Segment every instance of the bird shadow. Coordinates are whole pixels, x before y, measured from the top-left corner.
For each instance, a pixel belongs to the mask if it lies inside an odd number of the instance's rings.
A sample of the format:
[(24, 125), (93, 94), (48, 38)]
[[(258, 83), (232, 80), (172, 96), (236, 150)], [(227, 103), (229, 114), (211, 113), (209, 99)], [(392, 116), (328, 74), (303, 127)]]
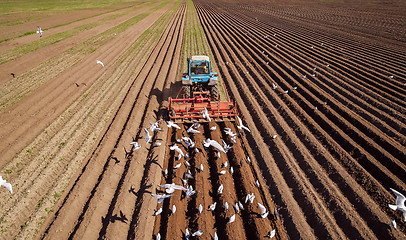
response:
[(127, 223), (128, 219), (127, 218), (121, 210), (120, 209), (119, 217), (117, 214), (113, 215), (110, 217), (105, 217), (107, 218), (102, 217), (102, 222), (108, 221), (112, 223), (116, 222), (117, 221), (124, 222), (122, 223)]

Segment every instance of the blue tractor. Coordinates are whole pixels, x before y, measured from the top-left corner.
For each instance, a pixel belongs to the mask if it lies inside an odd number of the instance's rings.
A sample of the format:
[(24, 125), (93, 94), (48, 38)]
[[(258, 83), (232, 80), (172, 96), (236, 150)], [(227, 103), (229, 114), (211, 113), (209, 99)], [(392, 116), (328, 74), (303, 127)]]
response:
[(218, 74), (211, 71), (211, 64), (208, 56), (200, 55), (196, 56), (191, 56), (188, 60), (188, 73), (184, 73), (182, 76), (182, 84), (184, 92), (186, 98), (191, 98), (193, 92), (197, 92), (210, 91), (210, 98), (213, 100), (219, 100), (218, 83)]

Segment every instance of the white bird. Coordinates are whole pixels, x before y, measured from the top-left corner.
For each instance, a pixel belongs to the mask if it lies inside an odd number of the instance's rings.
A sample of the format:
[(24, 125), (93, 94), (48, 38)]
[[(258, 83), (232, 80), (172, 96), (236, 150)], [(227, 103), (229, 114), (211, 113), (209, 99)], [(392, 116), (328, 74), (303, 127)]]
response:
[(43, 30), (42, 32), (41, 27), (37, 26), (38, 31), (37, 29), (36, 33), (40, 34), (40, 37), (42, 37)]
[(192, 134), (196, 133), (200, 133), (200, 131), (196, 130), (193, 125), (187, 130), (187, 133), (194, 133)]
[(233, 174), (234, 172), (233, 167), (230, 167), (230, 173)]
[(394, 76), (392, 75), (390, 75), (389, 78), (393, 79)]
[(223, 147), (226, 153), (233, 147), (231, 145), (231, 147), (223, 140), (222, 139), (223, 143)]
[(185, 143), (186, 147), (193, 148), (194, 148), (195, 144), (195, 142), (194, 142), (188, 137), (182, 137), (182, 139)]
[(215, 210), (216, 206), (217, 203), (215, 202), (209, 206), (208, 210), (213, 211)]
[(248, 131), (249, 132), (251, 131), (247, 128), (249, 127), (244, 126), (240, 117), (237, 115), (238, 123), (239, 121), (239, 126), (236, 127), (241, 130), (242, 129), (244, 129)]
[(266, 218), (268, 216), (269, 212), (270, 211), (267, 211), (265, 207), (261, 204), (258, 202), (258, 205), (261, 211), (261, 216), (262, 218)]
[(259, 189), (260, 185), (260, 184), (258, 180), (256, 180), (256, 184)]
[(175, 183), (172, 183), (168, 184), (158, 185), (158, 187), (161, 187), (167, 189), (179, 190), (186, 191), (187, 189), (182, 186), (178, 185), (175, 184)]
[(200, 123), (195, 120), (193, 120), (193, 122), (195, 129), (198, 129), (200, 127)]
[(396, 196), (396, 205), (389, 204), (389, 207), (394, 210), (398, 210), (402, 212), (403, 212), (404, 221), (406, 221), (406, 212), (405, 201), (406, 199), (404, 195), (397, 191), (391, 188), (390, 188), (392, 191)]
[(272, 83), (272, 88), (273, 90), (277, 89), (278, 86), (274, 83)]
[(176, 169), (180, 167), (181, 165), (181, 163), (179, 163), (173, 167), (175, 168), (173, 169)]
[(194, 236), (200, 236), (204, 233), (203, 232), (202, 230), (199, 230), (195, 232), (191, 235)]
[(151, 126), (150, 127), (151, 132), (158, 131), (164, 131), (160, 128), (159, 128), (158, 124), (159, 122), (158, 121), (154, 123), (150, 123)]
[(301, 78), (308, 78), (306, 77), (308, 76), (305, 75), (301, 76)]
[(172, 210), (172, 214), (175, 214), (176, 210), (176, 206), (174, 205), (173, 204)]
[(205, 119), (207, 119), (210, 123), (211, 119), (209, 115), (208, 111), (204, 106), (204, 111), (202, 111), (202, 114)]
[(201, 214), (203, 210), (203, 207), (200, 203), (199, 205), (199, 214)]
[(220, 158), (221, 157), (220, 152), (217, 152), (217, 158)]
[(235, 210), (238, 214), (240, 212), (239, 205), (237, 201), (235, 204)]
[(226, 174), (226, 170), (222, 170), (222, 172), (221, 170), (219, 174), (223, 175)]
[(203, 165), (201, 163), (200, 168), (201, 173), (204, 169)]
[(161, 146), (162, 143), (158, 142), (154, 142), (153, 145), (154, 146)]
[(150, 143), (148, 142), (152, 139), (151, 138), (150, 134), (147, 128), (144, 128), (145, 133), (146, 135), (145, 134), (145, 139), (146, 143)]
[(185, 239), (189, 239), (190, 238), (190, 234), (188, 228), (186, 228), (185, 233)]
[(329, 67), (331, 65), (327, 64), (326, 67)]
[(181, 129), (177, 124), (171, 121), (166, 121), (167, 125), (168, 128), (173, 127), (177, 129)]
[(245, 199), (245, 203), (247, 203), (249, 200), (252, 204), (254, 202), (252, 201), (256, 198), (255, 197), (254, 193), (250, 194), (248, 194)]
[(247, 157), (247, 162), (250, 163), (251, 163), (250, 157), (248, 155)]
[(221, 184), (218, 189), (218, 191), (217, 189), (218, 194), (222, 194), (223, 188), (224, 188), (223, 184)]
[(239, 200), (238, 204), (240, 209), (243, 210), (244, 210), (244, 208), (241, 202)]
[[(190, 167), (191, 166), (189, 162), (187, 161), (185, 161), (185, 165), (188, 167)], [(186, 154), (185, 158), (189, 158), (188, 154)]]
[[(187, 154), (185, 154), (185, 159), (189, 159), (191, 157)], [(187, 161), (186, 164), (186, 165), (190, 167), (190, 165)]]
[(217, 232), (215, 232), (214, 235), (214, 240), (218, 240)]
[(216, 126), (214, 126), (210, 128), (210, 131), (212, 131), (216, 130)]
[(189, 186), (186, 191), (186, 198), (188, 198), (194, 194), (196, 193), (196, 191), (192, 189), (194, 188), (191, 186)]
[(160, 214), (161, 212), (162, 214), (162, 209), (163, 211), (162, 207), (158, 209), (154, 214), (154, 216), (156, 216)]
[(0, 176), (0, 186), (4, 186), (11, 194), (13, 193), (12, 189), (12, 185), (2, 178), (2, 176)]
[(160, 240), (161, 238), (161, 236), (159, 232), (156, 236), (156, 240)]
[(293, 90), (297, 90), (297, 87), (296, 86), (291, 89)]
[(271, 137), (274, 139), (279, 135), (276, 134)]
[(198, 153), (199, 153), (199, 149), (197, 148), (195, 148), (195, 152)]
[(224, 206), (226, 211), (228, 211), (229, 207), (228, 202), (225, 202)]
[(165, 169), (164, 174), (165, 176), (168, 175), (168, 169)]
[(391, 220), (391, 224), (395, 230), (396, 228), (397, 230), (397, 225), (395, 220)]
[(275, 233), (275, 229), (273, 229), (267, 236), (267, 237), (272, 238), (274, 237), (276, 232)]
[(158, 199), (158, 203), (160, 203), (166, 198), (173, 196), (173, 195), (170, 194), (170, 195), (165, 194), (161, 195), (152, 194), (150, 195)]
[(134, 146), (133, 147), (132, 151), (134, 151), (142, 147), (141, 146), (141, 145), (138, 144), (138, 142), (133, 142), (129, 143)]
[(231, 223), (235, 221), (235, 214), (231, 216), (228, 222), (229, 223)]
[(220, 151), (224, 153), (226, 153), (222, 146), (216, 141), (215, 140), (211, 140), (210, 138), (207, 139), (203, 141), (204, 146), (208, 148), (208, 147), (212, 146), (216, 148)]
[(237, 135), (236, 133), (235, 135), (231, 137), (232, 142), (235, 144), (236, 143), (236, 139)]
[(99, 64), (103, 67), (104, 67), (103, 61), (102, 63), (100, 60), (96, 60), (96, 63)]
[(174, 145), (170, 146), (170, 150), (174, 150), (178, 152), (178, 160), (180, 160), (183, 155), (184, 157), (184, 154), (182, 150), (176, 145), (176, 142)]
[(226, 161), (223, 165), (222, 167), (224, 168), (228, 166), (228, 162)]

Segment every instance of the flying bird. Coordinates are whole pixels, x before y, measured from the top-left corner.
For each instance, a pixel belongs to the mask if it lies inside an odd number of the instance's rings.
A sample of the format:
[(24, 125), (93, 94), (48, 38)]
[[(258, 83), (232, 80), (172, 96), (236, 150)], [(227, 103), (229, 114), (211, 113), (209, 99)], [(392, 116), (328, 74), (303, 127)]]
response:
[(151, 138), (150, 134), (147, 128), (144, 128), (145, 133), (146, 135), (145, 134), (145, 139), (146, 143), (150, 143), (148, 142), (152, 139)]
[(167, 126), (168, 128), (173, 127), (177, 129), (181, 129), (177, 124), (171, 121), (165, 121), (167, 122)]
[(200, 123), (199, 123), (195, 120), (193, 120), (193, 122), (195, 129), (198, 129), (200, 127)]
[(2, 178), (2, 176), (0, 176), (0, 186), (4, 186), (11, 194), (13, 193), (12, 189), (12, 185)]
[(186, 191), (187, 189), (182, 186), (177, 185), (174, 183), (169, 184), (157, 185), (160, 187), (162, 187), (166, 189), (166, 192), (170, 194), (174, 192), (174, 190), (179, 190)]
[(190, 234), (188, 228), (186, 228), (185, 233), (185, 239), (189, 239), (190, 238)]
[(37, 29), (36, 33), (40, 34), (40, 37), (42, 37), (43, 30), (42, 32), (41, 27), (37, 26), (38, 31)]
[(204, 110), (202, 112), (203, 118), (207, 119), (210, 123), (211, 121), (211, 119), (209, 115), (208, 111), (204, 106)]
[(249, 200), (252, 204), (254, 202), (252, 201), (256, 198), (255, 197), (254, 193), (250, 194), (248, 194), (245, 199), (245, 203), (247, 203)]
[(169, 194), (171, 195), (165, 195), (167, 194), (160, 195), (152, 194), (150, 195), (158, 199), (158, 203), (160, 203), (166, 198), (168, 198), (174, 195)]
[(189, 186), (186, 191), (186, 198), (188, 198), (194, 194), (196, 193), (196, 191), (192, 189), (194, 188), (191, 186)]
[(193, 127), (195, 126), (193, 124), (187, 131), (187, 133), (194, 133), (192, 134), (196, 133), (200, 133), (201, 132), (197, 130)]
[(240, 117), (237, 115), (238, 123), (239, 121), (239, 126), (236, 127), (241, 130), (242, 129), (244, 129), (248, 131), (249, 132), (251, 131), (247, 128), (249, 127), (244, 126)]
[(223, 139), (223, 147), (226, 153), (232, 148), (232, 146), (230, 147)]
[(134, 151), (142, 147), (141, 146), (141, 145), (138, 144), (138, 142), (133, 142), (129, 143), (134, 146), (133, 147), (132, 151)]
[(170, 146), (170, 150), (176, 150), (174, 151), (178, 152), (178, 160), (180, 160), (183, 155), (184, 157), (184, 154), (182, 150), (176, 145), (176, 143), (172, 146)]
[(274, 83), (272, 83), (272, 88), (273, 90), (277, 89), (278, 86)]
[(391, 188), (390, 188), (392, 191), (396, 196), (396, 205), (389, 204), (389, 207), (394, 210), (398, 210), (402, 212), (403, 212), (404, 221), (406, 221), (406, 212), (405, 201), (406, 199), (404, 195), (397, 191)]
[(104, 66), (103, 62), (99, 61), (101, 60), (97, 60), (96, 63), (101, 65), (103, 68)]
[(212, 146), (216, 148), (218, 149), (216, 150), (222, 151), (220, 152), (226, 153), (222, 146), (216, 141), (215, 140), (211, 140), (210, 138), (207, 139), (203, 141), (204, 146), (208, 148), (208, 147)]
[(261, 211), (261, 216), (262, 218), (266, 218), (268, 216), (269, 212), (270, 211), (267, 211), (265, 207), (261, 204), (258, 202), (258, 205)]
[(164, 131), (160, 128), (159, 128), (158, 124), (160, 123), (158, 121), (154, 123), (150, 123), (151, 126), (150, 127), (151, 132), (158, 131)]
[(224, 168), (228, 166), (228, 162), (227, 161), (221, 166)]

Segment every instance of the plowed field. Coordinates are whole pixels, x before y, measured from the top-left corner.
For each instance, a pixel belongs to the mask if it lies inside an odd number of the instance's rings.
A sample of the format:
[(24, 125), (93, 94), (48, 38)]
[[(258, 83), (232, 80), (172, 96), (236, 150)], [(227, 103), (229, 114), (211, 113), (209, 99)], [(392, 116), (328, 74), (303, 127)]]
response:
[[(87, 10), (67, 15), (45, 31), (41, 40), (36, 34), (20, 35), (29, 29), (29, 22), (0, 37), (9, 40), (0, 42), (0, 132), (1, 176), (13, 185), (13, 195), (2, 187), (0, 193), (0, 237), (4, 239), (158, 239), (185, 239), (188, 231), (191, 239), (259, 239), (265, 239), (273, 229), (277, 239), (406, 239), (406, 224), (400, 211), (393, 211), (387, 206), (396, 202), (390, 187), (406, 195), (406, 3), (397, 0), (381, 1), (261, 1), (195, 0), (191, 1), (134, 1), (106, 9)], [(167, 98), (176, 96), (181, 88), (180, 73), (186, 71), (186, 57), (199, 54), (209, 55), (221, 79), (221, 98), (235, 100), (244, 123), (251, 132), (237, 129), (238, 121), (203, 122), (195, 134), (188, 133), (191, 122), (179, 123), (180, 129), (167, 128)], [(176, 190), (159, 204), (152, 194), (165, 195), (165, 189), (157, 185), (169, 183), (191, 188), (197, 192), (187, 198), (184, 190)], [(202, 142), (208, 138), (233, 146), (227, 153), (219, 153), (214, 147), (205, 147)], [(145, 131), (157, 120), (163, 131), (150, 132), (151, 139), (147, 144)], [(178, 153), (169, 147), (175, 144), (188, 156), (178, 158)], [(227, 128), (238, 134), (235, 142), (225, 133)], [(181, 137), (190, 137), (196, 146), (188, 147)], [(51, 16), (31, 23), (35, 26), (55, 17)], [(270, 212), (261, 218), (260, 203)], [(130, 142), (140, 143), (141, 148), (133, 150)], [(246, 199), (247, 194), (255, 194), (252, 202)], [(393, 219), (397, 222), (397, 230), (390, 225)], [(96, 63), (96, 59), (104, 62), (104, 67)], [(203, 231), (200, 237), (191, 235)], [(215, 210), (208, 209), (216, 202)]]

